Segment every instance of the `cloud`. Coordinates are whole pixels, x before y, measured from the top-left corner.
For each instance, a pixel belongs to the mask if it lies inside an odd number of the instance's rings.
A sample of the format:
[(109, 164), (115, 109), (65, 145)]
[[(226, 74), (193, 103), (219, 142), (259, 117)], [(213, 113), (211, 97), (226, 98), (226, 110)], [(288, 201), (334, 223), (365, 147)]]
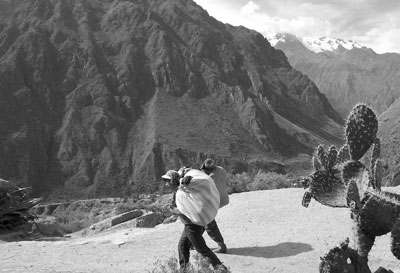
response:
[(362, 45), (370, 47), (379, 53), (390, 51), (400, 52), (400, 1), (396, 0), (328, 0), (324, 1), (318, 0), (281, 0), (277, 1), (263, 0), (194, 0), (209, 11), (210, 15), (214, 16), (217, 20), (237, 26), (242, 25), (248, 28), (257, 30), (262, 33), (271, 32), (287, 32), (306, 37), (314, 37), (331, 36), (355, 41)]
[(241, 14), (246, 16), (247, 15), (251, 15), (253, 14), (260, 9), (260, 6), (251, 1), (242, 7), (240, 12)]
[(348, 32), (348, 35), (352, 35), (360, 44), (364, 45), (373, 49), (378, 53), (392, 52), (396, 52), (400, 53), (400, 21), (397, 19), (400, 18), (400, 14), (393, 15), (399, 11), (394, 11), (394, 12), (383, 15), (373, 17), (370, 21), (366, 22), (361, 27), (361, 23), (357, 23), (358, 27)]
[[(287, 13), (285, 17), (271, 16), (261, 10), (260, 6), (251, 1), (241, 8), (240, 12), (241, 18), (236, 20), (245, 26), (256, 30), (263, 33), (268, 32), (285, 32), (294, 33), (301, 36), (325, 36), (330, 35), (331, 29), (331, 23), (327, 20), (320, 19), (315, 17), (307, 16), (296, 16)], [(273, 8), (270, 6), (271, 10), (278, 11), (277, 7)]]
[(257, 4), (251, 1), (243, 5), (240, 12), (241, 18), (235, 20), (240, 22), (247, 27), (255, 29), (260, 32), (264, 33), (277, 32), (286, 32), (295, 34), (304, 37), (315, 37), (330, 36), (357, 41), (358, 43), (372, 48), (379, 53), (388, 52), (400, 52), (400, 7), (400, 3), (395, 0), (388, 0), (384, 2), (376, 0), (356, 0), (352, 1), (342, 0), (332, 0), (328, 1), (312, 0), (300, 2), (296, 0), (281, 0), (279, 1), (258, 1)]
[(373, 28), (364, 35), (355, 36), (355, 40), (359, 41), (360, 44), (371, 48), (378, 53), (396, 52), (400, 53), (399, 47), (400, 43), (400, 28), (391, 29), (384, 31), (378, 28)]

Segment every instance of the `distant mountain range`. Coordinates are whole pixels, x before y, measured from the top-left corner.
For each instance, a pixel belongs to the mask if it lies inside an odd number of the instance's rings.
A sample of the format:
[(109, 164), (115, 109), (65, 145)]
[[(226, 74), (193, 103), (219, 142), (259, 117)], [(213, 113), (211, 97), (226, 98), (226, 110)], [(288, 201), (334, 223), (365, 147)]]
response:
[(379, 127), (378, 134), (382, 142), (382, 156), (389, 167), (386, 173), (386, 185), (400, 185), (400, 89), (400, 54), (395, 53), (377, 54), (372, 49), (361, 46), (355, 42), (326, 37), (318, 39), (303, 39), (291, 34), (277, 34), (268, 38), (272, 45), (281, 50), (287, 55), (289, 61), (293, 67), (310, 77), (316, 84), (321, 92), (325, 94), (335, 109), (339, 111), (344, 119), (347, 115), (349, 110), (358, 102), (365, 102), (372, 106), (379, 116)]
[(267, 37), (271, 44), (271, 45), (275, 46), (279, 43), (289, 43), (293, 40), (297, 40), (305, 47), (311, 51), (316, 53), (325, 52), (331, 52), (340, 53), (346, 50), (351, 50), (357, 48), (362, 48), (362, 46), (355, 42), (350, 40), (348, 41), (341, 39), (331, 37), (311, 38), (303, 38), (289, 34), (285, 33), (278, 33), (271, 37)]
[(28, 0), (14, 1), (0, 0), (1, 14), (0, 19), (0, 178), (14, 180), (23, 185), (32, 186), (35, 195), (50, 193), (56, 197), (60, 194), (76, 198), (118, 195), (154, 191), (160, 186), (160, 176), (168, 169), (184, 165), (199, 166), (206, 156), (212, 156), (231, 173), (255, 172), (261, 169), (270, 170), (282, 164), (280, 160), (302, 154), (311, 154), (318, 143), (330, 144), (341, 142), (342, 120), (313, 82), (308, 77), (291, 67), (282, 51), (274, 49), (260, 33), (241, 27), (235, 27), (221, 23), (209, 16), (207, 12), (191, 0), (150, 0), (144, 1), (114, 0)]
[(346, 41), (342, 39), (327, 37), (316, 39), (304, 39), (291, 34), (278, 34), (268, 38), (272, 45), (284, 52), (288, 58), (290, 64), (296, 69), (310, 77), (317, 86), (321, 92), (325, 94), (332, 105), (344, 118), (355, 103), (364, 102), (371, 104), (378, 113), (385, 111), (400, 95), (400, 54), (393, 53), (379, 54), (375, 53), (372, 49), (362, 46), (353, 41)]

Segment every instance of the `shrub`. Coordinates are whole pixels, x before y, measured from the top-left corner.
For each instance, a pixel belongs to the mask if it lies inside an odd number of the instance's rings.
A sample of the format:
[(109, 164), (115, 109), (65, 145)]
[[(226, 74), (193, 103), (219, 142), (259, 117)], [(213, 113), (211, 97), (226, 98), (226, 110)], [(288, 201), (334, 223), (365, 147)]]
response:
[(247, 185), (251, 182), (252, 179), (246, 172), (242, 172), (244, 173), (234, 175), (230, 174), (227, 175), (227, 186), (228, 194), (234, 193), (238, 193), (248, 191), (247, 189)]
[[(218, 273), (218, 271), (215, 271), (209, 262), (199, 254), (197, 252), (193, 257), (193, 262), (189, 264), (191, 265), (184, 271), (186, 273)], [(147, 271), (147, 273), (182, 273), (184, 272), (183, 271), (179, 269), (179, 265), (177, 259), (173, 257), (170, 257), (169, 259), (165, 261), (161, 261), (159, 260), (154, 264), (155, 268), (151, 271)]]
[(287, 175), (278, 174), (273, 172), (268, 172), (268, 173), (261, 171), (259, 171), (255, 176), (253, 180), (247, 185), (247, 189), (250, 191), (265, 190), (278, 189), (285, 188), (289, 188), (293, 186), (293, 184), (291, 181), (290, 177)]
[(162, 262), (159, 260), (155, 262), (154, 267), (155, 267), (153, 270), (149, 271), (146, 272), (149, 273), (178, 273), (180, 272), (178, 264), (175, 258), (172, 257), (167, 260), (163, 262)]
[(67, 234), (75, 232), (83, 229), (87, 227), (90, 223), (94, 223), (95, 222), (81, 221), (71, 221), (73, 222), (60, 223), (59, 226), (63, 233)]
[(265, 190), (277, 189), (294, 187), (298, 186), (295, 181), (290, 175), (286, 175), (280, 174), (273, 172), (265, 172), (260, 170), (257, 174), (252, 177), (246, 173), (236, 174), (237, 175), (228, 174), (227, 182), (228, 194), (237, 193), (250, 191)]

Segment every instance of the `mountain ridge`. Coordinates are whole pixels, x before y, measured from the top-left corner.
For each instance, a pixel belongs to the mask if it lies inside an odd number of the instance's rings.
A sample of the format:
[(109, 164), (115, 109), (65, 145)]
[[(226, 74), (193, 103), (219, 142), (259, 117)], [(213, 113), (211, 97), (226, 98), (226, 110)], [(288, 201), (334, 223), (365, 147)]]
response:
[[(258, 166), (268, 171), (271, 161), (312, 153), (314, 146), (322, 141), (327, 145), (342, 142), (336, 132), (341, 130), (342, 119), (311, 80), (291, 67), (282, 51), (274, 49), (260, 33), (244, 28), (220, 23), (194, 2), (188, 0), (170, 1), (117, 1), (107, 0), (73, 1), (28, 0), (19, 2), (9, 19), (0, 21), (0, 116), (1, 130), (0, 147), (0, 177), (14, 180), (23, 185), (32, 186), (35, 195), (47, 193), (53, 196), (63, 195), (85, 198), (95, 196), (125, 195), (133, 192), (156, 191), (160, 185), (160, 177), (165, 170), (186, 165), (197, 166), (208, 156), (212, 156), (232, 173), (247, 171)], [(281, 117), (277, 122), (275, 112)]]
[(321, 92), (325, 94), (335, 108), (344, 118), (355, 103), (364, 102), (371, 104), (374, 109), (381, 113), (393, 102), (399, 97), (397, 90), (400, 86), (400, 82), (397, 75), (400, 70), (400, 54), (392, 53), (378, 54), (371, 49), (366, 47), (354, 47), (347, 49), (343, 47), (339, 47), (332, 51), (328, 50), (316, 53), (310, 50), (294, 35), (289, 35), (285, 42), (279, 41), (276, 43), (275, 47), (284, 51), (293, 67), (310, 77), (316, 84)]
[(315, 53), (311, 51), (294, 35), (289, 35), (285, 42), (277, 42), (276, 47), (282, 49), (289, 57), (291, 64), (315, 81), (321, 91), (325, 93), (335, 108), (345, 117), (350, 109), (355, 103), (364, 102), (370, 105), (378, 115), (379, 123), (378, 133), (382, 144), (382, 157), (388, 167), (385, 173), (385, 185), (400, 185), (399, 152), (399, 141), (397, 137), (400, 133), (399, 123), (400, 95), (400, 81), (398, 76), (400, 72), (400, 55), (396, 53), (377, 54), (371, 49), (363, 47), (347, 50), (343, 49), (335, 52), (330, 51)]

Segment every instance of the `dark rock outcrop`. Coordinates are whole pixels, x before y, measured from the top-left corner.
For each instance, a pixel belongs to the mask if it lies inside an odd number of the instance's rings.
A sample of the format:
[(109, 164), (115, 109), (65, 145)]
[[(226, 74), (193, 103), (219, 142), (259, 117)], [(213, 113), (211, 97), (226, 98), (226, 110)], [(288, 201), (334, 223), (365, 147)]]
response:
[(0, 232), (10, 230), (14, 230), (18, 227), (22, 226), (29, 222), (33, 220), (38, 217), (30, 209), (41, 201), (40, 199), (32, 199), (28, 197), (28, 193), (27, 188), (21, 188), (9, 181), (4, 180), (0, 178)]

